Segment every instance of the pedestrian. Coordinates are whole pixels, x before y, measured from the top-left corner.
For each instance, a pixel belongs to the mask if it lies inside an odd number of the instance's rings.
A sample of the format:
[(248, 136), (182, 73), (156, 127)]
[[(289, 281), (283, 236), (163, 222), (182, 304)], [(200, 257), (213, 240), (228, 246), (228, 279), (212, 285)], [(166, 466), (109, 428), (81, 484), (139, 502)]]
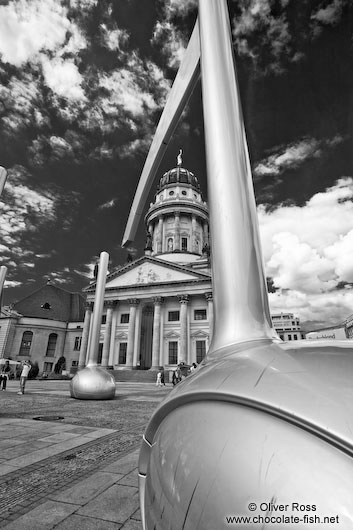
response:
[(29, 361), (25, 360), (23, 363), (23, 366), (20, 378), (20, 390), (18, 393), (19, 395), (23, 395), (24, 394), (26, 382), (31, 368), (31, 365)]
[(161, 382), (162, 376), (161, 370), (159, 370), (157, 374), (156, 385), (157, 386), (162, 386), (162, 380)]
[(162, 368), (161, 371), (161, 385), (165, 386), (165, 375), (164, 368)]
[(190, 372), (192, 373), (193, 372), (197, 369), (197, 366), (195, 362), (194, 362), (190, 368)]
[(0, 377), (0, 386), (2, 381), (2, 390), (5, 391), (6, 389), (7, 381), (10, 375), (11, 370), (10, 365), (8, 360), (7, 360), (1, 370)]

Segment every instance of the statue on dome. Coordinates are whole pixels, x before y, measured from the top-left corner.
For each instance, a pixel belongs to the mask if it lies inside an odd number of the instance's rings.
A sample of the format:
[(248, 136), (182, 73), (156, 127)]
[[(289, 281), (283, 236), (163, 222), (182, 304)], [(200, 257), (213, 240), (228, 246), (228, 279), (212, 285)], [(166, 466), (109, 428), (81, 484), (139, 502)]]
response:
[(179, 153), (177, 157), (177, 165), (179, 168), (182, 164), (182, 154), (183, 152), (181, 148), (179, 151)]

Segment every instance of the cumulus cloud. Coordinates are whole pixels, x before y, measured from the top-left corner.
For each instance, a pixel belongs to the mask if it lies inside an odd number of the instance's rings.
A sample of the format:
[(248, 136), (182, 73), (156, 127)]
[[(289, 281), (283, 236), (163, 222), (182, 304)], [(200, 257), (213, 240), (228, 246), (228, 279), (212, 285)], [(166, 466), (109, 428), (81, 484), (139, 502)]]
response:
[(87, 100), (81, 85), (83, 80), (82, 76), (73, 60), (64, 60), (60, 58), (56, 58), (52, 60), (43, 57), (43, 74), (47, 85), (53, 92), (62, 97), (75, 100)]
[(18, 66), (32, 59), (38, 55), (41, 50), (53, 50), (65, 41), (66, 37), (66, 33), (70, 28), (70, 22), (66, 16), (67, 10), (60, 3), (55, 0), (18, 0), (10, 2), (6, 5), (0, 6), (0, 52), (3, 61)]
[(309, 158), (318, 158), (328, 149), (334, 147), (343, 141), (342, 136), (335, 136), (333, 139), (320, 140), (313, 138), (304, 138), (297, 142), (285, 146), (281, 146), (275, 149), (275, 153), (272, 154), (265, 159), (255, 165), (254, 170), (254, 176), (259, 177), (269, 175), (278, 175), (289, 169), (294, 169), (300, 166)]
[(261, 236), (265, 262), (266, 275), (272, 278), (274, 285), (278, 290), (270, 296), (274, 309), (281, 310), (297, 309), (301, 317), (310, 320), (318, 320), (318, 313), (313, 309), (319, 305), (322, 314), (326, 308), (326, 315), (329, 316), (328, 303), (335, 306), (334, 319), (339, 313), (342, 320), (353, 295), (348, 288), (338, 292), (342, 305), (336, 304), (337, 288), (342, 285), (353, 281), (353, 263), (351, 259), (353, 249), (353, 178), (347, 177), (339, 180), (324, 192), (315, 194), (303, 207), (293, 206), (281, 206), (270, 212), (260, 205), (258, 210)]
[(329, 4), (324, 6), (324, 2), (311, 16), (311, 19), (315, 21), (324, 25), (333, 25), (337, 24), (340, 20), (342, 15), (343, 7), (347, 2), (344, 0), (335, 0)]

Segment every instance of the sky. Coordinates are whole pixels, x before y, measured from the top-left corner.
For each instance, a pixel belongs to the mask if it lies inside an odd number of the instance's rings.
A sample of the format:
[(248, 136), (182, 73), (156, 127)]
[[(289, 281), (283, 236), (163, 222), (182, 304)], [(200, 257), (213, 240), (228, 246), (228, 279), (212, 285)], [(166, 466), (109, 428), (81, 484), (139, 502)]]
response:
[[(110, 253), (110, 270), (125, 263), (129, 252), (136, 258), (143, 254), (145, 231), (141, 225), (133, 248), (123, 250), (121, 243), (131, 203), (156, 126), (197, 17), (197, 0), (6, 0), (0, 2), (0, 164), (8, 169), (8, 179), (0, 201), (1, 230), (0, 235), (1, 265), (8, 266), (4, 298), (5, 305), (16, 301), (45, 284), (48, 278), (69, 291), (79, 291), (91, 281), (93, 268), (102, 250)], [(337, 324), (353, 313), (353, 166), (352, 162), (353, 104), (353, 2), (344, 0), (228, 0), (232, 33), (255, 189), (266, 274), (272, 286), (269, 296), (271, 312), (295, 312), (306, 330)], [(176, 165), (178, 150), (183, 148), (183, 164), (198, 177), (205, 200), (207, 196), (201, 86), (196, 87), (162, 161), (159, 176)]]

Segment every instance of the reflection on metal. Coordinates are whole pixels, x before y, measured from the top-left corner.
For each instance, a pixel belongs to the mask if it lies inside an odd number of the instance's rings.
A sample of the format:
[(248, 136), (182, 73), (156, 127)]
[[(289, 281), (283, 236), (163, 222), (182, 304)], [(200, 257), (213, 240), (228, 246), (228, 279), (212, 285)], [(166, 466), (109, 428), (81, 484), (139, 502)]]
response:
[(122, 245), (126, 246), (131, 243), (134, 239), (137, 228), (144, 211), (146, 201), (160, 163), (184, 108), (199, 78), (200, 71), (199, 67), (200, 51), (198, 26), (196, 24), (184, 57), (169, 95), (146, 160), (131, 209), (124, 235)]
[(71, 397), (79, 399), (93, 399), (97, 400), (110, 399), (114, 398), (115, 394), (115, 381), (113, 376), (105, 369), (97, 365), (101, 324), (104, 300), (105, 287), (109, 258), (108, 252), (102, 252), (100, 256), (92, 321), (92, 325), (90, 331), (88, 350), (88, 362), (86, 367), (78, 372), (70, 382), (70, 389)]
[(93, 400), (106, 400), (114, 398), (116, 389), (114, 377), (106, 370), (99, 366), (90, 365), (79, 371), (70, 382), (70, 391), (71, 397), (78, 399)]
[(0, 197), (2, 193), (5, 185), (7, 176), (7, 172), (4, 168), (0, 166)]
[(1, 266), (0, 269), (0, 309), (2, 306), (2, 298), (4, 285), (7, 271), (7, 267), (5, 266)]
[[(176, 387), (154, 413), (145, 433), (139, 460), (139, 479), (141, 514), (144, 530), (202, 530), (229, 529), (228, 516), (256, 516), (246, 527), (252, 530), (273, 525), (283, 528), (291, 521), (264, 520), (274, 515), (300, 516), (298, 528), (322, 528), (322, 522), (303, 518), (311, 515), (338, 517), (342, 528), (353, 529), (353, 380), (353, 358), (350, 344), (323, 342), (316, 344), (297, 341), (291, 347), (275, 338), (271, 325), (251, 174), (233, 56), (227, 0), (201, 0), (199, 4), (201, 67), (205, 129), (212, 253), (213, 293), (215, 308), (214, 334), (210, 350), (200, 368)], [(141, 182), (138, 191), (139, 206), (145, 184)], [(135, 212), (128, 219), (132, 225)], [(254, 502), (254, 513), (248, 506)]]

